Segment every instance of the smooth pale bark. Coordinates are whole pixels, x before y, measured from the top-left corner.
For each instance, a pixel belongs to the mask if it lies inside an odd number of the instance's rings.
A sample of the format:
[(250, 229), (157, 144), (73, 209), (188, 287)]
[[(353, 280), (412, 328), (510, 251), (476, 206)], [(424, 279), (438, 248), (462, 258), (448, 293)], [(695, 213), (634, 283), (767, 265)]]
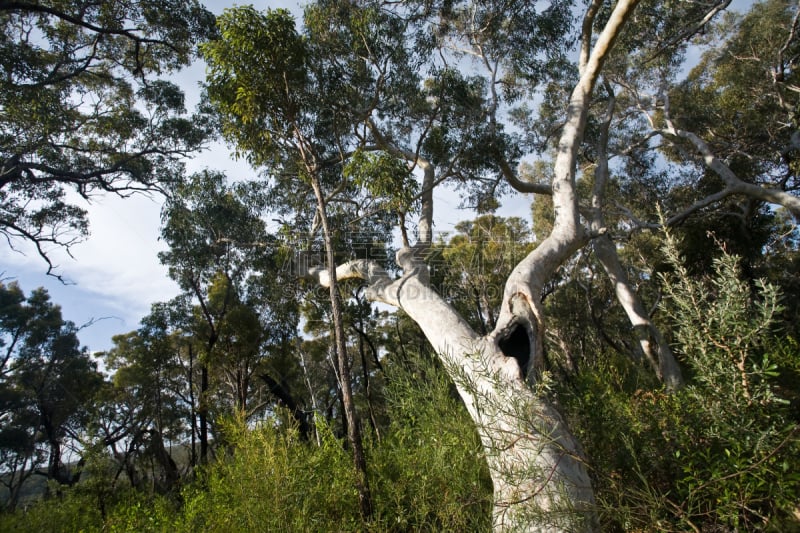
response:
[[(653, 323), (643, 303), (632, 286), (620, 261), (615, 244), (608, 235), (601, 235), (593, 241), (595, 256), (603, 267), (614, 288), (616, 297), (634, 329), (642, 354), (647, 360), (662, 383), (670, 390), (675, 390), (683, 385), (682, 373), (673, 352), (659, 330)], [(600, 132), (596, 145), (596, 162), (591, 204), (588, 217), (592, 231), (599, 234), (605, 231), (605, 222), (604, 215), (606, 187), (609, 179), (608, 150), (609, 132), (616, 105), (616, 100), (612, 87), (607, 82), (606, 87), (608, 99), (606, 114), (600, 126)]]
[[(507, 303), (501, 309), (496, 331), (508, 328), (516, 320), (511, 301), (524, 302), (534, 313), (541, 329), (544, 325), (544, 317), (539, 296), (546, 281), (564, 261), (588, 241), (590, 236), (580, 223), (577, 193), (575, 185), (577, 154), (582, 140), (593, 89), (602, 68), (603, 63), (610, 51), (619, 32), (637, 4), (639, 0), (622, 0), (617, 3), (603, 31), (599, 36), (591, 53), (586, 52), (590, 38), (591, 21), (596, 13), (596, 1), (592, 4), (586, 18), (581, 56), (581, 76), (571, 95), (567, 110), (567, 116), (557, 148), (552, 191), (555, 219), (550, 235), (514, 268), (506, 283), (503, 301)], [(542, 335), (537, 335), (539, 345)]]
[[(336, 273), (338, 279), (357, 277), (368, 281), (368, 298), (402, 308), (420, 327), (452, 377), (461, 397), (479, 432), (494, 484), (494, 524), (497, 531), (571, 531), (592, 529), (594, 500), (590, 481), (577, 444), (559, 414), (549, 402), (535, 393), (526, 382), (517, 359), (507, 356), (500, 347), (506, 339), (496, 333), (483, 337), (478, 336), (456, 311), (428, 285), (427, 267), (414, 257), (416, 251), (405, 247), (396, 256), (406, 275), (394, 281), (379, 267), (366, 261), (356, 261), (340, 266)], [(327, 271), (318, 269), (309, 273), (324, 286), (330, 279)], [(533, 318), (523, 314), (515, 325), (522, 327)], [(517, 336), (515, 341), (526, 345), (524, 338)]]
[[(585, 23), (580, 78), (571, 96), (554, 166), (552, 190), (555, 213), (554, 227), (550, 235), (515, 267), (506, 282), (502, 306), (495, 329), (486, 336), (480, 337), (450, 305), (429, 287), (427, 266), (416, 258), (418, 249), (406, 247), (397, 252), (397, 262), (405, 273), (400, 279), (393, 279), (377, 265), (363, 260), (351, 262), (333, 269), (314, 269), (308, 274), (324, 286), (338, 279), (361, 278), (367, 282), (366, 297), (401, 308), (418, 324), (438, 354), (454, 382), (479, 432), (494, 486), (494, 530), (499, 531), (589, 531), (595, 529), (594, 498), (589, 476), (578, 445), (555, 408), (527, 383), (542, 360), (541, 348), (544, 331), (544, 316), (541, 295), (544, 284), (561, 264), (589, 240), (589, 234), (580, 223), (575, 182), (577, 152), (582, 140), (592, 91), (603, 64), (619, 32), (637, 4), (638, 0), (620, 0), (616, 4), (604, 29), (598, 37), (590, 53), (592, 19), (600, 2), (595, 1)], [(432, 208), (427, 206), (423, 217), (426, 229), (431, 222)], [(419, 248), (427, 246), (424, 230)]]
[(631, 285), (617, 255), (615, 245), (608, 236), (601, 236), (593, 242), (595, 255), (603, 267), (614, 288), (617, 299), (621, 305), (633, 327), (643, 354), (653, 368), (658, 377), (668, 390), (674, 390), (683, 386), (683, 380), (680, 368), (671, 349), (658, 328), (653, 324), (641, 300)]
[[(700, 209), (733, 195), (745, 195), (769, 203), (782, 206), (790, 212), (796, 221), (800, 222), (800, 198), (782, 190), (743, 181), (738, 176), (725, 162), (716, 155), (708, 144), (697, 134), (676, 127), (670, 118), (669, 98), (664, 96), (665, 103), (664, 107), (666, 127), (655, 130), (660, 134), (668, 139), (683, 139), (689, 142), (695, 149), (702, 159), (705, 166), (714, 172), (723, 180), (725, 187), (721, 190), (700, 200), (680, 213), (673, 216), (667, 221), (667, 225), (674, 225), (681, 222)], [(796, 142), (793, 135), (792, 143)]]
[[(629, 281), (620, 261), (614, 244), (607, 236), (601, 236), (594, 241), (595, 254), (614, 287), (616, 297), (630, 321), (636, 335), (642, 355), (647, 359), (659, 379), (671, 390), (679, 388), (683, 383), (682, 373), (673, 352), (658, 328), (653, 323), (641, 300)], [(609, 87), (609, 107), (607, 116), (601, 126), (601, 132), (596, 147), (597, 159), (591, 209), (584, 215), (588, 218), (592, 235), (600, 235), (606, 231), (603, 214), (605, 189), (608, 179), (608, 158), (607, 154), (608, 132), (614, 108), (614, 96)], [(505, 180), (518, 192), (552, 195), (552, 188), (550, 184), (529, 182), (521, 180), (506, 161), (502, 160), (498, 163)], [(592, 20), (602, 3), (598, 0), (590, 5), (584, 25), (584, 30), (590, 29)], [(582, 42), (581, 65), (587, 65), (589, 56), (589, 37)]]

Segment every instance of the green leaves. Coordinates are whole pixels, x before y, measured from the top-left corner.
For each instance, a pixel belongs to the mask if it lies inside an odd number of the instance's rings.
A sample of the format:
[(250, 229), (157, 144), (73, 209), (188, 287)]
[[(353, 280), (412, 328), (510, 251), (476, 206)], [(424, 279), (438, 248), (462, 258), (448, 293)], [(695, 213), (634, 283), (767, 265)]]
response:
[[(213, 33), (213, 16), (195, 0), (158, 0), (154, 2), (107, 0), (100, 2), (71, 2), (51, 1), (3, 8), (0, 17), (0, 202), (0, 233), (13, 242), (24, 240), (67, 247), (86, 236), (88, 229), (85, 211), (65, 201), (67, 190), (85, 198), (97, 193), (130, 194), (132, 190), (163, 191), (182, 177), (181, 158), (200, 148), (209, 132), (208, 123), (199, 117), (187, 117), (181, 89), (158, 76), (186, 65), (195, 55), (195, 44)], [(39, 246), (39, 253), (47, 260), (46, 246)]]
[(270, 10), (261, 14), (251, 6), (226, 9), (218, 20), (220, 39), (203, 44), (200, 49), (207, 62), (207, 91), (209, 99), (216, 108), (221, 118), (223, 135), (237, 146), (237, 153), (244, 154), (255, 164), (263, 164), (271, 160), (282, 142), (292, 135), (292, 129), (300, 118), (307, 96), (306, 44), (296, 30), (294, 19), (286, 9)]
[(191, 180), (177, 188), (173, 196), (164, 206), (162, 236), (171, 248), (159, 255), (162, 262), (170, 267), (170, 275), (186, 290), (194, 282), (209, 283), (220, 269), (226, 269), (230, 276), (238, 279), (253, 268), (260, 258), (271, 246), (263, 222), (259, 218), (264, 202), (262, 193), (254, 185), (240, 184), (228, 185), (225, 174), (206, 171), (192, 176)]
[(704, 389), (697, 399), (702, 402), (718, 402), (743, 409), (755, 402), (769, 403), (773, 398), (766, 371), (773, 372), (768, 365), (758, 365), (757, 355), (765, 337), (769, 336), (778, 316), (782, 310), (778, 289), (762, 280), (756, 280), (753, 287), (741, 278), (737, 258), (723, 251), (722, 257), (714, 260), (714, 270), (711, 279), (705, 282), (692, 280), (678, 253), (675, 239), (667, 234), (664, 252), (676, 272), (675, 278), (662, 275), (667, 298), (665, 309), (677, 327), (676, 334), (685, 362), (693, 368), (697, 380), (704, 382)]
[(382, 151), (372, 152), (357, 150), (348, 160), (343, 169), (342, 173), (345, 178), (352, 180), (354, 184), (367, 190), (372, 196), (383, 200), (386, 208), (392, 211), (408, 211), (417, 196), (418, 187), (417, 182), (405, 162)]
[(504, 218), (491, 215), (483, 215), (474, 220), (461, 222), (456, 225), (457, 233), (448, 240), (435, 244), (430, 262), (434, 276), (434, 283), (442, 294), (456, 307), (464, 318), (478, 331), (487, 332), (493, 330), (500, 308), (506, 279), (511, 270), (534, 248), (529, 239), (530, 231), (527, 221), (514, 217)]
[(6, 285), (0, 282), (0, 415), (4, 419), (0, 431), (0, 470), (13, 473), (8, 481), (11, 492), (11, 508), (16, 502), (18, 484), (42, 464), (45, 456), (49, 456), (47, 471), (49, 479), (62, 483), (66, 481), (62, 460), (62, 445), (85, 426), (90, 405), (102, 382), (102, 377), (86, 350), (80, 348), (76, 326), (62, 318), (60, 307), (52, 303), (45, 289), (34, 290), (27, 298), (16, 284)]

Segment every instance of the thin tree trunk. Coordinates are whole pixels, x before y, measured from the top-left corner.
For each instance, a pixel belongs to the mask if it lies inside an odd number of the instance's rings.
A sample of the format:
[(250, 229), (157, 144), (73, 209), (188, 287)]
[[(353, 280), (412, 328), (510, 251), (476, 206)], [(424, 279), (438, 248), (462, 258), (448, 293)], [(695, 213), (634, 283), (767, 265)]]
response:
[(344, 411), (346, 416), (348, 440), (351, 446), (357, 478), (357, 488), (359, 495), (359, 505), (362, 516), (367, 520), (371, 519), (372, 511), (372, 505), (367, 473), (366, 461), (352, 393), (350, 363), (347, 352), (345, 331), (343, 319), (341, 301), (336, 278), (336, 266), (334, 252), (334, 245), (326, 211), (325, 199), (316, 172), (310, 171), (312, 186), (316, 197), (326, 251), (327, 266), (330, 279), (329, 290), (337, 360), (339, 371)]
[(194, 352), (191, 344), (188, 344), (189, 365), (188, 380), (188, 387), (190, 400), (191, 434), (191, 445), (190, 462), (192, 467), (197, 466), (197, 457), (196, 438), (198, 429), (197, 412), (197, 406), (195, 401), (194, 386)]
[(208, 397), (209, 381), (208, 368), (206, 364), (201, 364), (201, 371), (200, 404), (198, 411), (200, 426), (200, 464), (207, 464), (209, 447), (208, 440)]
[(617, 298), (634, 328), (642, 353), (651, 365), (655, 373), (669, 390), (674, 390), (683, 386), (683, 377), (679, 366), (671, 349), (663, 337), (660, 331), (652, 322), (641, 300), (630, 284), (614, 248), (613, 242), (608, 237), (604, 236), (594, 240), (595, 254), (606, 272), (614, 287)]
[(313, 429), (315, 438), (318, 446), (321, 445), (319, 434), (316, 427), (316, 417), (319, 413), (321, 417), (318, 406), (315, 393), (310, 380), (307, 366), (299, 337), (297, 339), (297, 348), (301, 363), (305, 384), (308, 390), (311, 401), (312, 413), (311, 412), (313, 426), (312, 424), (309, 429)]
[[(372, 400), (369, 371), (365, 349), (364, 335), (360, 334), (358, 336), (358, 349), (362, 366), (362, 373), (364, 381), (365, 398), (367, 403), (367, 407), (370, 420), (371, 427), (376, 436), (377, 440), (380, 441), (380, 433), (378, 424), (375, 415), (372, 403)], [(364, 333), (360, 330), (355, 328), (357, 333)]]
[[(659, 330), (653, 323), (640, 298), (631, 285), (618, 256), (614, 243), (608, 235), (601, 235), (594, 240), (593, 244), (595, 255), (603, 267), (614, 288), (616, 296), (635, 331), (641, 352), (650, 364), (657, 376), (669, 390), (675, 390), (683, 385), (683, 377), (675, 356)], [(605, 222), (603, 214), (605, 201), (605, 189), (609, 178), (608, 149), (609, 132), (615, 108), (616, 99), (610, 85), (606, 84), (608, 100), (606, 115), (601, 124), (599, 137), (596, 144), (596, 163), (591, 208), (589, 217), (591, 230), (598, 234), (605, 231)]]

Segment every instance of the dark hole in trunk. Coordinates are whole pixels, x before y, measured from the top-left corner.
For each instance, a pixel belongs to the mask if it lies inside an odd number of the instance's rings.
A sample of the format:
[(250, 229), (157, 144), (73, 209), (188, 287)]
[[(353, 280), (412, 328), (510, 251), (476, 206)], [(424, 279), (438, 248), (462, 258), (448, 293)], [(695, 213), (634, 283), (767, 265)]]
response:
[(530, 361), (530, 351), (531, 345), (527, 330), (522, 324), (516, 324), (511, 332), (506, 337), (499, 341), (499, 347), (505, 356), (517, 359), (524, 378), (527, 374), (529, 361)]

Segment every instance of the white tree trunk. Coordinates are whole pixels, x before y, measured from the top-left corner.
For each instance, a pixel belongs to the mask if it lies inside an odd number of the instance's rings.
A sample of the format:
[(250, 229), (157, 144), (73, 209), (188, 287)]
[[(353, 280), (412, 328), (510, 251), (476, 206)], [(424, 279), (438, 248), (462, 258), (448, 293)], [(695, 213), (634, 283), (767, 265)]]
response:
[[(672, 351), (659, 330), (652, 321), (641, 299), (632, 286), (621, 263), (614, 243), (608, 235), (600, 235), (593, 243), (596, 257), (603, 267), (614, 288), (615, 294), (635, 331), (642, 355), (647, 359), (657, 376), (669, 390), (675, 390), (683, 385), (683, 377), (679, 366)], [(609, 178), (608, 152), (609, 132), (616, 105), (616, 98), (610, 84), (606, 83), (608, 98), (606, 114), (600, 126), (600, 133), (596, 145), (596, 161), (593, 190), (588, 218), (592, 231), (599, 234), (605, 231), (604, 209), (605, 205), (605, 192)]]
[[(537, 332), (534, 316), (526, 306), (516, 303), (511, 327), (495, 331), (484, 337), (478, 336), (459, 314), (428, 285), (427, 269), (409, 247), (398, 252), (397, 260), (406, 274), (394, 281), (380, 268), (366, 261), (357, 261), (338, 267), (337, 278), (359, 277), (369, 282), (368, 297), (403, 309), (420, 327), (433, 346), (453, 380), (463, 401), (479, 432), (494, 486), (494, 526), (496, 531), (588, 531), (594, 528), (594, 499), (590, 480), (578, 446), (560, 415), (547, 399), (535, 392), (526, 382), (518, 360), (503, 351), (527, 354), (539, 343), (529, 334)], [(328, 277), (325, 271), (318, 269), (310, 273), (323, 285), (327, 285)]]
[[(565, 260), (589, 241), (589, 235), (580, 222), (575, 181), (577, 151), (582, 139), (594, 84), (616, 38), (639, 0), (618, 0), (604, 28), (592, 46), (591, 28), (602, 1), (593, 0), (584, 21), (579, 80), (571, 96), (555, 162), (552, 189), (555, 217), (552, 233), (516, 266), (506, 282), (502, 306), (494, 331), (480, 338), (461, 316), (428, 285), (428, 269), (411, 247), (401, 248), (396, 258), (405, 275), (393, 280), (378, 266), (362, 259), (339, 266), (335, 272), (336, 279), (357, 278), (367, 280), (367, 298), (401, 308), (420, 326), (455, 383), (481, 437), (494, 488), (494, 531), (528, 531), (533, 532), (590, 531), (596, 528), (594, 497), (587, 469), (577, 443), (554, 406), (526, 382), (526, 373), (541, 364), (545, 322), (540, 293), (545, 283)], [(424, 188), (421, 250), (430, 245), (429, 232), (432, 215), (432, 185)], [(331, 275), (324, 269), (315, 269), (308, 273), (323, 285), (329, 284)], [(433, 181), (433, 170), (425, 168), (425, 183)]]
[(653, 323), (640, 298), (631, 285), (610, 238), (603, 236), (594, 241), (595, 255), (602, 265), (614, 288), (617, 299), (621, 305), (634, 329), (642, 353), (648, 361), (656, 374), (668, 390), (675, 390), (683, 386), (683, 377), (674, 354), (658, 328)]

